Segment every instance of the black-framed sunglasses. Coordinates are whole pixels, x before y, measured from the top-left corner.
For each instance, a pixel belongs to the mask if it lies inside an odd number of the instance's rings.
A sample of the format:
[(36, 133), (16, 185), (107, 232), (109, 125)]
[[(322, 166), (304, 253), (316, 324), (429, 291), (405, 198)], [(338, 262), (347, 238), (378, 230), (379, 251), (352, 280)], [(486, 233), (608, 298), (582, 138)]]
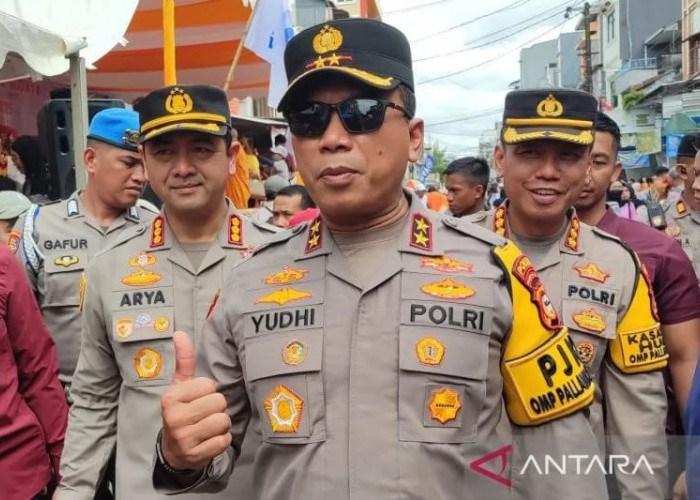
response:
[(317, 137), (323, 134), (331, 120), (331, 111), (336, 111), (344, 127), (348, 132), (356, 134), (375, 132), (382, 126), (387, 108), (392, 108), (402, 112), (405, 117), (410, 119), (411, 117), (405, 108), (387, 100), (372, 98), (350, 98), (335, 104), (316, 102), (309, 102), (301, 106), (288, 109), (284, 114), (289, 124), (290, 130), (293, 135), (301, 137)]

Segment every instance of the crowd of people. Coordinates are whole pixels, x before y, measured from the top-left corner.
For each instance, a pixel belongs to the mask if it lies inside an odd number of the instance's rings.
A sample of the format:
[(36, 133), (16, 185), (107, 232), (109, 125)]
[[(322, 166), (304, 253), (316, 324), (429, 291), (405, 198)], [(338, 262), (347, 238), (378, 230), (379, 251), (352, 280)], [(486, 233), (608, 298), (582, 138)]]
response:
[[(12, 146), (15, 173), (0, 196), (0, 348), (0, 499), (162, 499), (175, 492), (184, 498), (273, 499), (447, 498), (452, 499), (700, 499), (700, 376), (696, 376), (700, 342), (700, 133), (682, 139), (674, 170), (658, 169), (652, 179), (623, 181), (618, 126), (587, 92), (561, 89), (515, 90), (505, 97), (502, 133), (491, 164), (476, 156), (456, 159), (444, 171), (444, 190), (404, 179), (407, 165), (421, 158), (425, 127), (417, 114), (410, 46), (404, 34), (389, 25), (366, 19), (345, 19), (312, 27), (291, 38), (284, 56), (289, 85), (278, 107), (288, 122), (292, 144), (279, 134), (268, 149), (232, 129), (226, 93), (214, 86), (176, 85), (153, 90), (132, 109), (104, 109), (91, 120), (83, 159), (88, 184), (65, 199), (52, 201), (36, 140), (17, 138)], [(141, 199), (146, 183), (161, 202), (160, 209)]]

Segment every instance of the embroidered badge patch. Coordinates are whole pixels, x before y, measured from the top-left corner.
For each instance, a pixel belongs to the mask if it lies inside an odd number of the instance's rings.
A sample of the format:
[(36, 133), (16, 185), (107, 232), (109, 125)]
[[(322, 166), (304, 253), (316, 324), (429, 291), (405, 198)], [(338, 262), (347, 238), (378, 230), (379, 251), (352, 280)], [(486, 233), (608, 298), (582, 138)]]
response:
[(157, 215), (153, 220), (151, 224), (151, 228), (150, 247), (153, 248), (162, 246), (164, 243), (164, 215)]
[(10, 250), (14, 255), (19, 247), (19, 243), (21, 240), (21, 233), (14, 230), (10, 232), (8, 240), (8, 246)]
[(264, 401), (264, 407), (268, 416), (272, 430), (276, 433), (293, 433), (298, 431), (300, 424), (304, 402), (300, 397), (285, 386), (280, 384), (270, 393)]
[(428, 217), (418, 212), (413, 214), (412, 220), (410, 240), (410, 246), (423, 250), (432, 251), (433, 245), (432, 239), (433, 233), (432, 223)]
[(143, 348), (134, 356), (134, 367), (139, 377), (148, 379), (156, 377), (160, 374), (162, 367), (162, 357), (160, 353), (150, 348)]
[(448, 387), (444, 387), (433, 392), (428, 405), (432, 418), (443, 424), (456, 419), (458, 413), (462, 406), (457, 392)]
[(593, 308), (592, 308), (578, 312), (572, 315), (573, 321), (581, 328), (588, 331), (596, 333), (602, 333), (606, 327), (606, 323), (604, 317)]
[(242, 219), (239, 215), (235, 214), (231, 214), (229, 217), (229, 235), (228, 240), (229, 244), (243, 245), (243, 223)]
[(292, 288), (283, 288), (264, 296), (256, 300), (255, 304), (266, 303), (275, 303), (281, 305), (294, 301), (312, 297), (312, 294), (308, 292), (296, 290)]
[(439, 366), (442, 362), (445, 352), (445, 348), (439, 340), (433, 337), (425, 337), (418, 341), (415, 346), (418, 359), (421, 364), (432, 366)]
[(561, 324), (560, 319), (551, 301), (545, 291), (544, 286), (541, 281), (529, 258), (525, 255), (520, 255), (514, 261), (512, 273), (522, 284), (526, 288), (530, 291), (531, 297), (531, 302), (537, 307), (542, 324), (547, 328), (551, 330), (556, 330), (560, 328)]
[(286, 344), (282, 351), (282, 358), (285, 364), (291, 365), (293, 366), (301, 364), (306, 358), (307, 354), (307, 349), (304, 343), (297, 340), (292, 340)]
[(574, 215), (571, 220), (565, 242), (565, 246), (574, 251), (578, 251), (579, 245), (580, 221), (578, 216)]
[(282, 270), (264, 278), (263, 283), (270, 285), (279, 285), (292, 283), (300, 280), (304, 278), (308, 271), (300, 269), (295, 269), (289, 266), (284, 266)]
[(595, 353), (595, 349), (593, 343), (587, 341), (583, 341), (576, 344), (577, 352), (582, 363), (587, 364), (593, 359)]
[(323, 241), (322, 240), (322, 218), (318, 218), (309, 225), (307, 233), (307, 240), (305, 248), (305, 253), (307, 254), (320, 248), (322, 248)]
[(447, 278), (439, 282), (435, 282), (424, 285), (419, 289), (426, 294), (435, 297), (443, 298), (451, 300), (458, 300), (470, 298), (476, 294), (475, 290), (461, 283), (448, 278)]
[(445, 273), (463, 273), (468, 274), (473, 272), (473, 264), (465, 263), (447, 256), (443, 256), (441, 257), (427, 257), (421, 258), (420, 265), (421, 267), (436, 270)]
[(170, 319), (167, 317), (159, 317), (155, 319), (153, 323), (153, 327), (156, 332), (162, 333), (168, 330), (170, 326)]
[(152, 254), (141, 252), (139, 256), (131, 258), (129, 261), (130, 266), (139, 268), (136, 270), (121, 279), (122, 283), (128, 286), (134, 286), (138, 287), (143, 286), (149, 286), (158, 282), (162, 279), (162, 275), (145, 268), (152, 265), (156, 262), (156, 257)]
[(67, 268), (79, 262), (79, 258), (76, 256), (71, 256), (65, 255), (67, 256), (62, 256), (58, 257), (54, 260), (54, 264), (60, 266)]
[(683, 200), (679, 200), (676, 205), (676, 209), (678, 214), (683, 215), (688, 212), (687, 206), (686, 205)]
[(500, 236), (507, 237), (506, 218), (506, 205), (501, 205), (496, 209), (494, 213), (493, 226), (493, 231)]
[(669, 224), (664, 230), (665, 234), (674, 238), (680, 235), (681, 233), (681, 227), (675, 224)]
[(593, 262), (590, 262), (584, 266), (574, 266), (574, 268), (578, 273), (580, 277), (601, 283), (605, 283), (608, 277), (610, 277), (610, 273), (602, 270)]
[(134, 327), (134, 323), (133, 319), (129, 318), (124, 318), (117, 321), (115, 325), (115, 331), (118, 337), (124, 339), (128, 338), (133, 332)]

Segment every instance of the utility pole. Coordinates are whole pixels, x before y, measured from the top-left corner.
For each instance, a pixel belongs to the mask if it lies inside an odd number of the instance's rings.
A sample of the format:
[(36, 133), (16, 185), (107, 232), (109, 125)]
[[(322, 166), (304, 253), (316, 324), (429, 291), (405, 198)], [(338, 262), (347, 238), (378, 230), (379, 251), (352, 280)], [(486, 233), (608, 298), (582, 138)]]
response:
[(583, 9), (585, 41), (585, 71), (584, 90), (592, 94), (593, 87), (592, 84), (592, 75), (593, 71), (592, 66), (591, 30), (590, 27), (590, 2), (585, 2)]

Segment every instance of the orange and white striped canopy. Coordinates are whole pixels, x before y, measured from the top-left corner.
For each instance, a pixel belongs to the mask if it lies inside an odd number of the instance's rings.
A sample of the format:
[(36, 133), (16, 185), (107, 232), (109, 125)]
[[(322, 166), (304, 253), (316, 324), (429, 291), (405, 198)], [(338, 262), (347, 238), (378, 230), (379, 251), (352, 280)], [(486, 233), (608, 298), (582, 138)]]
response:
[[(177, 82), (184, 84), (209, 84), (222, 87), (251, 12), (251, 7), (243, 5), (242, 0), (176, 0), (175, 5), (175, 28)], [(98, 69), (88, 71), (87, 82), (90, 91), (121, 98), (129, 102), (164, 84), (163, 59), (163, 27), (162, 0), (140, 0), (138, 8), (125, 35), (128, 45), (118, 46), (93, 65)], [(269, 76), (269, 65), (247, 49), (243, 49), (234, 78), (229, 87), (229, 95), (237, 97), (262, 97), (267, 95)]]

